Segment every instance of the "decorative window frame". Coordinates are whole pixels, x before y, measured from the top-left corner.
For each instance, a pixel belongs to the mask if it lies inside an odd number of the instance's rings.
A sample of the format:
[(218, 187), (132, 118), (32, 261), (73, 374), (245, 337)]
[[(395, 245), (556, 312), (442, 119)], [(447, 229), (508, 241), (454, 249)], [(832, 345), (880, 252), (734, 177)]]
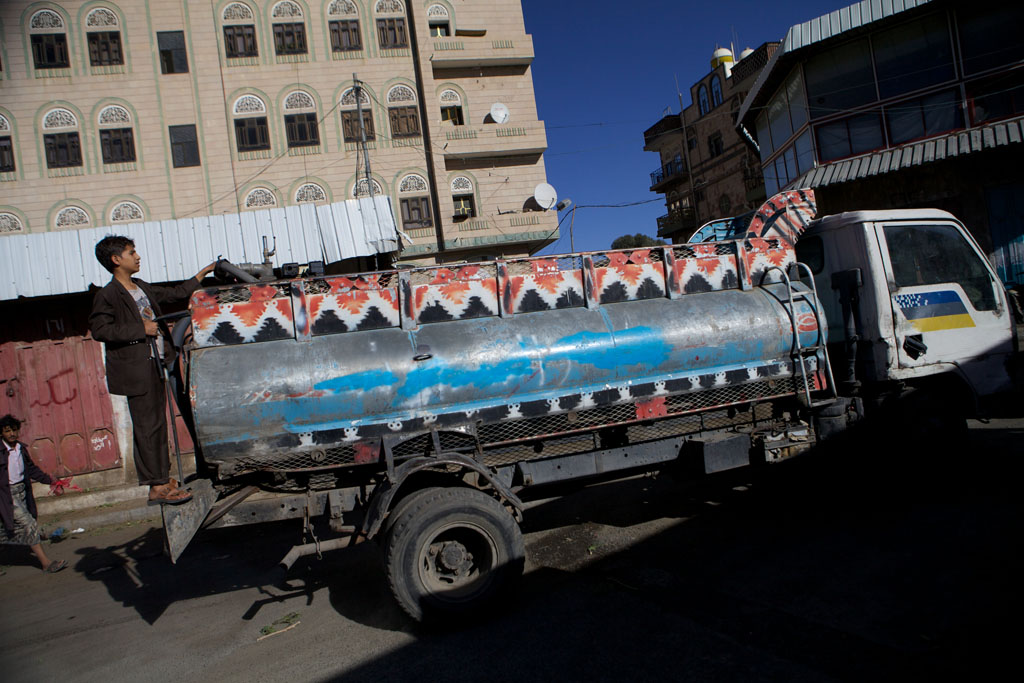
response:
[[(323, 121), (320, 120), (319, 112), (322, 110), (319, 98), (313, 89), (303, 83), (291, 83), (278, 98), (281, 112), (280, 120), (284, 133), (284, 144), (287, 149), (289, 156), (299, 156), (313, 154), (318, 154), (326, 150)], [(288, 146), (287, 135), (287, 126), (285, 122), (285, 117), (292, 114), (301, 114), (303, 113), (314, 113), (317, 117), (319, 144), (295, 147)], [(302, 101), (303, 96), (308, 99), (308, 103)]]
[(465, 175), (457, 175), (450, 180), (449, 184), (452, 194), (475, 194), (475, 184), (472, 179)]
[(406, 16), (406, 8), (405, 3), (401, 0), (375, 0), (373, 10), (374, 16), (387, 17), (391, 17)]
[[(286, 63), (307, 62), (311, 60), (313, 49), (313, 42), (311, 38), (308, 9), (305, 4), (296, 0), (279, 0), (267, 5), (267, 21), (269, 29), (269, 39), (268, 48), (273, 50), (275, 63)], [(302, 23), (304, 27), (306, 53), (278, 55), (276, 49), (276, 42), (274, 38), (274, 27), (275, 23)], [(298, 11), (298, 14), (286, 14), (294, 10)], [(291, 7), (295, 10), (285, 9), (286, 7)]]
[[(41, 78), (59, 78), (72, 76), (74, 59), (71, 57), (76, 54), (75, 46), (70, 29), (71, 21), (63, 8), (49, 4), (41, 6), (30, 7), (23, 15), (26, 55), (26, 69), (28, 77)], [(53, 68), (37, 68), (33, 57), (31, 43), (31, 35), (63, 34), (67, 47), (69, 66)]]
[[(97, 129), (97, 137), (100, 153), (100, 167), (104, 173), (113, 173), (137, 170), (140, 158), (140, 147), (138, 143), (140, 138), (137, 128), (136, 119), (129, 107), (121, 102), (101, 102), (94, 118)], [(99, 131), (112, 128), (131, 128), (133, 138), (135, 161), (109, 164), (102, 162), (102, 146)], [(110, 112), (112, 116), (120, 116), (124, 118), (112, 120), (109, 116), (107, 121), (103, 121), (106, 112)], [(119, 114), (114, 110), (120, 110)]]
[[(366, 57), (367, 43), (367, 25), (360, 10), (360, 3), (355, 0), (330, 0), (324, 9), (324, 18), (323, 27), (325, 43), (332, 60), (362, 59)], [(335, 52), (331, 47), (330, 21), (352, 21), (357, 21), (359, 28), (361, 49)], [(376, 30), (371, 22), (370, 28)], [(374, 37), (374, 33), (370, 33), (369, 37)]]
[[(353, 182), (350, 193), (351, 197), (357, 199), (370, 197), (369, 189), (370, 185), (365, 178)], [(376, 178), (371, 178), (374, 196), (381, 196), (386, 194), (383, 188), (383, 184)]]
[[(447, 22), (449, 27), (450, 33), (449, 37), (454, 38), (456, 29), (455, 14), (454, 7), (451, 3), (434, 1), (424, 4), (424, 13), (426, 17), (429, 32), (431, 20)], [(431, 36), (432, 39), (439, 39), (443, 40), (446, 38), (436, 38)]]
[[(79, 12), (79, 23), (82, 28), (83, 35), (81, 61), (91, 75), (100, 75), (121, 74), (129, 72), (129, 52), (127, 42), (127, 32), (123, 15), (112, 3), (101, 1), (84, 5)], [(88, 33), (116, 30), (120, 35), (120, 39), (123, 63), (118, 65), (108, 65), (92, 66), (89, 55)], [(88, 23), (93, 15), (101, 12), (113, 18), (113, 24)]]
[[(344, 149), (350, 151), (355, 149), (359, 142), (345, 142), (341, 113), (345, 111), (357, 111), (356, 99), (354, 94), (355, 84), (351, 82), (342, 86), (341, 92), (336, 100), (337, 116), (334, 117), (337, 128), (337, 136)], [(377, 113), (372, 105), (377, 99), (366, 84), (361, 84), (361, 100), (364, 111), (369, 111), (370, 116), (373, 121), (375, 134), (379, 127), (380, 122), (376, 117)], [(368, 149), (376, 149), (376, 135), (374, 140), (368, 140), (366, 144)]]
[(92, 217), (92, 213), (87, 204), (75, 199), (60, 203), (51, 210), (51, 218), (48, 224), (52, 230), (78, 230), (96, 226)]
[(429, 194), (429, 184), (423, 174), (416, 172), (411, 172), (403, 175), (398, 182), (398, 194), (417, 195)]
[[(107, 214), (111, 224), (140, 223), (145, 222), (145, 212), (141, 205), (134, 201), (130, 200), (121, 200), (114, 205)], [(126, 214), (123, 212), (131, 212)]]
[[(84, 175), (88, 166), (91, 170), (89, 138), (84, 129), (84, 118), (77, 108), (64, 101), (51, 101), (42, 107), (37, 115), (38, 127), (37, 142), (40, 168), (45, 169), (48, 177), (62, 177)], [(49, 168), (46, 161), (45, 134), (53, 134), (68, 133), (77, 133), (82, 157), (82, 164), (78, 166), (72, 166), (53, 168)]]
[[(219, 6), (217, 14), (218, 23), (217, 28), (217, 37), (219, 53), (219, 58), (228, 66), (258, 66), (267, 54), (267, 39), (263, 32), (262, 19), (259, 12), (255, 10), (249, 0), (228, 0)], [(257, 56), (228, 57), (224, 36), (224, 26), (252, 25), (257, 42)]]
[[(263, 93), (250, 89), (243, 89), (233, 94), (228, 100), (231, 104), (229, 114), (231, 121), (231, 138), (230, 145), (238, 160), (243, 161), (262, 159), (270, 159), (273, 155), (273, 149), (281, 143), (275, 136), (276, 129), (267, 104), (268, 99)], [(252, 118), (262, 117), (267, 119), (269, 149), (261, 150), (239, 151), (234, 126), (235, 119)], [(239, 108), (244, 99), (251, 104), (254, 100), (258, 107), (244, 110)]]
[(721, 79), (720, 79), (717, 74), (712, 76), (709, 89), (710, 93), (710, 103), (712, 110), (724, 102), (724, 96)]
[[(330, 202), (329, 197), (325, 188), (320, 182), (313, 182), (308, 180), (301, 183), (292, 193), (293, 200), (295, 204), (304, 204), (308, 203), (315, 204), (326, 204)], [(305, 192), (307, 193), (305, 197), (301, 196)]]
[(29, 232), (27, 224), (20, 215), (7, 207), (0, 207), (0, 235), (15, 234), (21, 234)]
[(247, 190), (242, 201), (242, 206), (243, 210), (254, 209), (266, 209), (277, 208), (280, 204), (276, 191), (271, 187), (264, 185), (258, 185)]
[(389, 106), (393, 104), (401, 106), (416, 106), (418, 102), (415, 90), (412, 86), (405, 83), (399, 83), (389, 87), (386, 96), (386, 102)]
[[(372, 15), (372, 33), (373, 43), (377, 48), (379, 57), (404, 57), (411, 55), (411, 39), (409, 35), (411, 28), (409, 21), (406, 3), (402, 0), (374, 0)], [(377, 33), (377, 19), (401, 19), (405, 20), (406, 45), (398, 47), (381, 47)]]
[(0, 110), (0, 135), (11, 138), (12, 144), (12, 152), (15, 158), (15, 171), (0, 172), (0, 182), (11, 181), (18, 180), (22, 167), (22, 163), (20, 151), (20, 147), (14, 119), (7, 110)]

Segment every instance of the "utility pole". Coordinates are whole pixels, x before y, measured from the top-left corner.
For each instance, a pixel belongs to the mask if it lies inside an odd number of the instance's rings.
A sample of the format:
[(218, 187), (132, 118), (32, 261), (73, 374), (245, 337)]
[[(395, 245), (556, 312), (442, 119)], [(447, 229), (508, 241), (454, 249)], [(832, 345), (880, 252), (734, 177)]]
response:
[[(353, 90), (356, 102), (357, 121), (359, 126), (360, 134), (360, 152), (363, 158), (363, 171), (371, 199), (374, 195), (374, 190), (371, 172), (371, 165), (367, 145), (366, 133), (362, 113), (362, 94), (361, 81), (359, 81), (356, 73), (353, 73), (354, 90)], [(356, 191), (358, 195), (359, 169), (358, 152), (357, 157)]]

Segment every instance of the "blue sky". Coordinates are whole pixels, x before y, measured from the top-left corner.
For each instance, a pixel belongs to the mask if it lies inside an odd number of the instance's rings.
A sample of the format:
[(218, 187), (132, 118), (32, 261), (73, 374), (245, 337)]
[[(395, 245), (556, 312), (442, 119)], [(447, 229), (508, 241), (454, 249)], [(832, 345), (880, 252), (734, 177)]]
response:
[[(680, 110), (675, 77), (683, 94), (683, 106), (690, 106), (689, 86), (710, 71), (710, 56), (716, 48), (734, 43), (736, 53), (770, 40), (781, 40), (790, 26), (851, 4), (852, 0), (790, 0), (783, 2), (736, 0), (729, 2), (673, 2), (590, 0), (522, 0), (526, 26), (534, 41), (533, 77), (539, 117), (547, 124), (548, 149), (544, 156), (548, 182), (556, 188), (559, 198), (570, 197), (577, 206), (659, 200), (626, 208), (582, 208), (577, 211), (572, 234), (577, 252), (607, 249), (614, 238), (624, 234), (656, 234), (656, 218), (666, 212), (663, 201), (649, 190), (649, 174), (660, 164), (656, 154), (643, 151), (643, 131), (660, 119), (669, 107), (674, 114)], [(559, 241), (541, 251), (545, 254), (569, 252), (569, 218), (565, 219)]]

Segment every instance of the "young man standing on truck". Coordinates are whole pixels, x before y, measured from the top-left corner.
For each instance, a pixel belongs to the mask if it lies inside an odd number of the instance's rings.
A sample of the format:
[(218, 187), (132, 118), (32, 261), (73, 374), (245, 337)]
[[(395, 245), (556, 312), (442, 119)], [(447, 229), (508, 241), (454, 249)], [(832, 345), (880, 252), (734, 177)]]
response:
[(181, 504), (191, 499), (191, 494), (179, 488), (177, 482), (169, 477), (169, 456), (167, 440), (166, 397), (160, 366), (163, 349), (156, 320), (161, 314), (159, 304), (186, 298), (198, 287), (203, 277), (214, 269), (215, 263), (205, 267), (192, 278), (175, 287), (155, 286), (133, 277), (140, 269), (141, 259), (131, 238), (120, 236), (106, 236), (95, 246), (96, 258), (113, 276), (110, 282), (97, 293), (89, 320), (93, 338), (106, 344), (106, 372), (109, 393), (127, 396), (134, 436), (134, 460), (140, 485), (149, 485), (149, 504)]

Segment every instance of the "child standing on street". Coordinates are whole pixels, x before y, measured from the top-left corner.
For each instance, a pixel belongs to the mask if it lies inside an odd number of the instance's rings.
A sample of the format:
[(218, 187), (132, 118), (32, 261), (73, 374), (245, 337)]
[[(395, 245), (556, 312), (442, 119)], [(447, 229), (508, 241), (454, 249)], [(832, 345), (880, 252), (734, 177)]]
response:
[(0, 418), (3, 447), (0, 462), (0, 544), (28, 545), (46, 573), (57, 573), (68, 566), (65, 560), (49, 560), (41, 545), (36, 506), (31, 486), (31, 480), (52, 485), (56, 482), (30, 459), (27, 446), (18, 441), (21, 423), (18, 419), (9, 414)]
[(133, 276), (140, 271), (141, 258), (130, 237), (108, 236), (96, 244), (95, 257), (113, 276), (110, 282), (97, 293), (89, 320), (93, 338), (106, 344), (106, 368), (109, 393), (127, 396), (133, 428), (135, 464), (140, 485), (149, 486), (149, 504), (181, 504), (191, 499), (191, 494), (179, 488), (177, 482), (169, 477), (170, 464), (167, 440), (166, 397), (162, 374), (158, 365), (163, 349), (156, 320), (161, 314), (159, 304), (187, 298), (198, 287), (203, 277), (214, 269), (215, 263), (204, 268), (192, 278), (175, 287), (155, 286)]

